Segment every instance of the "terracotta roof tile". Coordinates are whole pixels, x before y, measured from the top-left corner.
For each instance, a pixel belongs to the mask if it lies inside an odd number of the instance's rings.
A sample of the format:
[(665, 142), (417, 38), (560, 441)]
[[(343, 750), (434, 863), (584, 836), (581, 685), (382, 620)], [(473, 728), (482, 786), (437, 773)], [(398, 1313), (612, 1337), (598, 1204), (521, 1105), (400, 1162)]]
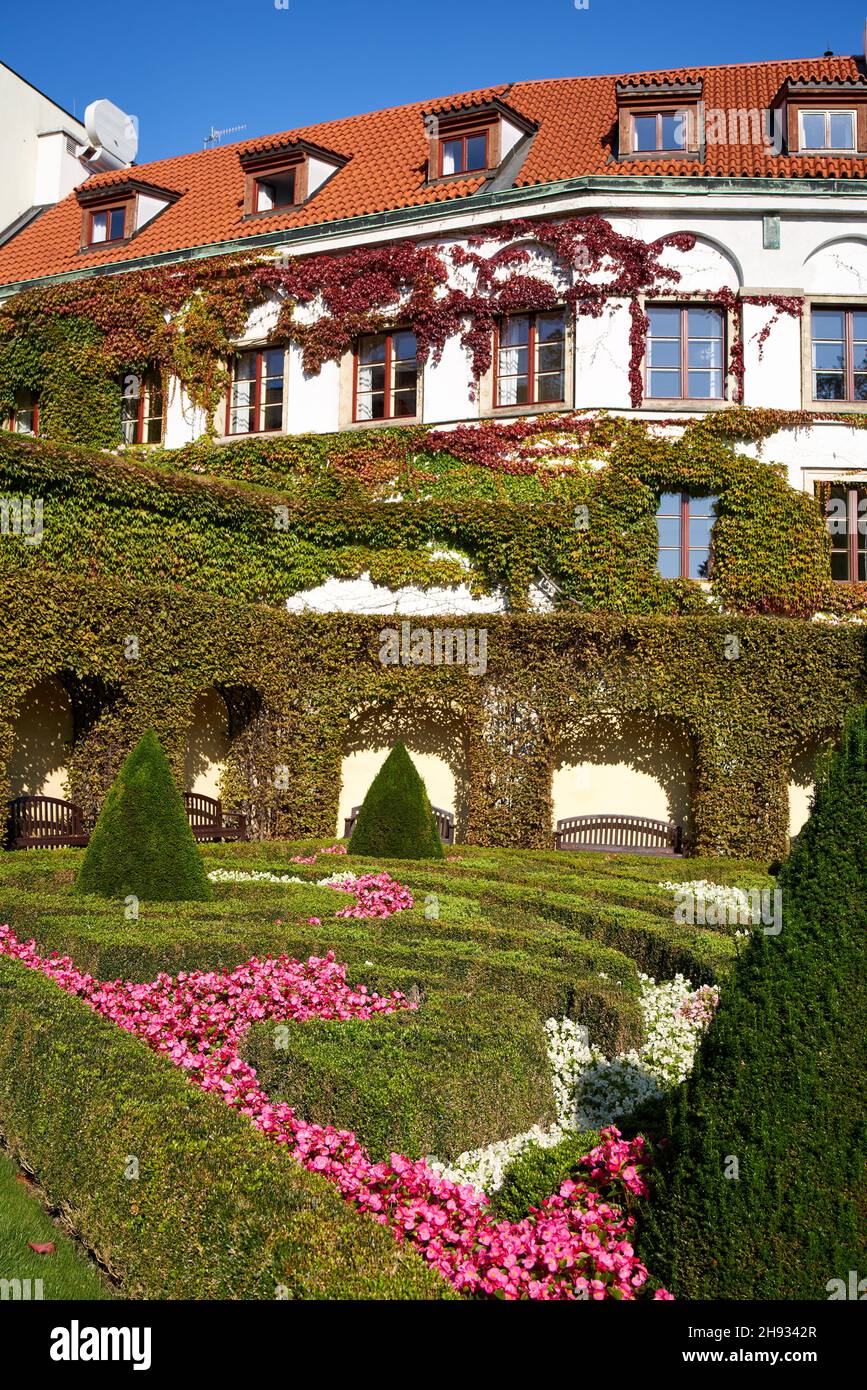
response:
[[(135, 177), (183, 195), (123, 246), (79, 253), (80, 209), (74, 194), (51, 208), (0, 249), (0, 284), (56, 274), (351, 217), (457, 199), (478, 191), (485, 181), (478, 177), (425, 186), (427, 141), (422, 114), (480, 104), (496, 96), (540, 127), (515, 185), (525, 187), (582, 176), (675, 176), (864, 178), (867, 162), (862, 158), (777, 156), (756, 144), (708, 144), (704, 162), (693, 159), (622, 161), (615, 159), (616, 83), (632, 85), (702, 81), (705, 109), (767, 108), (785, 81), (852, 83), (867, 90), (863, 59), (838, 56), (631, 74), (518, 82), (378, 111), (136, 166)], [(241, 152), (259, 152), (299, 137), (346, 157), (347, 163), (300, 208), (253, 221), (243, 219), (244, 175), (238, 157)], [(86, 186), (108, 188), (130, 176), (128, 170), (93, 175)]]

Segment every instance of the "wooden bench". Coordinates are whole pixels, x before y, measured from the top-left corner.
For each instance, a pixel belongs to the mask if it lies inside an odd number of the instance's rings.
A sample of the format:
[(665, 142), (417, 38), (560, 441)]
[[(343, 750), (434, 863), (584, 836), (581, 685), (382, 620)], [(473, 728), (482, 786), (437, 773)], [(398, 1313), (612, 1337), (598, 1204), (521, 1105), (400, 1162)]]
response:
[(195, 839), (199, 842), (234, 841), (247, 839), (247, 829), (246, 818), (243, 814), (223, 812), (222, 801), (201, 794), (191, 793), (183, 793), (183, 799), (188, 818)]
[(88, 843), (89, 836), (84, 828), (84, 817), (82, 809), (70, 801), (44, 795), (22, 795), (8, 802), (7, 836), (6, 843), (10, 849), (43, 848), (83, 846)]
[[(454, 814), (432, 806), (432, 809), (440, 838), (445, 845), (454, 845)], [(358, 815), (361, 808), (357, 806), (352, 808), (351, 815), (344, 821), (344, 838), (350, 838), (353, 832)]]
[(559, 820), (556, 827), (555, 844), (557, 850), (674, 856), (682, 853), (682, 827), (673, 823), (645, 817), (611, 814), (575, 816)]

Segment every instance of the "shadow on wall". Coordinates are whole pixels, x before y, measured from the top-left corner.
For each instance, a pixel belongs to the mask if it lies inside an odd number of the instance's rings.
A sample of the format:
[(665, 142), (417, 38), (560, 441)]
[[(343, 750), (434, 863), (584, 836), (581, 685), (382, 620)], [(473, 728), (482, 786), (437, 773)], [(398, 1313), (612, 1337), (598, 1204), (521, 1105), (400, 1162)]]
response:
[(67, 798), (67, 763), (74, 736), (73, 706), (70, 697), (57, 677), (50, 677), (38, 683), (25, 696), (13, 726), (13, 745), (9, 768), (11, 795), (43, 795)]
[(229, 713), (225, 702), (216, 689), (211, 688), (199, 693), (195, 700), (193, 718), (187, 737), (184, 765), (184, 790), (217, 799), (221, 799), (221, 782), (229, 749)]
[(686, 727), (674, 720), (613, 715), (595, 716), (581, 723), (559, 746), (553, 775), (552, 794), (554, 821), (575, 815), (606, 813), (644, 816), (676, 822), (690, 832), (694, 755), (693, 740)]
[(368, 788), (396, 742), (403, 741), (426, 787), (431, 804), (455, 815), (455, 841), (462, 841), (465, 831), (468, 801), (468, 766), (466, 736), (462, 718), (457, 711), (426, 712), (418, 708), (413, 709), (385, 706), (365, 711), (354, 718), (345, 739), (336, 834), (342, 836), (346, 819), (354, 806), (361, 805)]
[(820, 758), (834, 746), (835, 738), (831, 731), (808, 741), (793, 756), (788, 787), (789, 823), (788, 833), (791, 839), (797, 835), (809, 817), (815, 784), (816, 767)]

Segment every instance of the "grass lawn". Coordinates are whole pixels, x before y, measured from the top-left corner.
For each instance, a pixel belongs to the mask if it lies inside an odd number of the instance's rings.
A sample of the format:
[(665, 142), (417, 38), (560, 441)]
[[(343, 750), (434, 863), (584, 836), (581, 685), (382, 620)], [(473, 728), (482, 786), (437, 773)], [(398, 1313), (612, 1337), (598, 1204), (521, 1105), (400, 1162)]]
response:
[[(51, 1218), (26, 1181), (22, 1181), (19, 1169), (6, 1155), (0, 1153), (0, 1279), (42, 1281), (42, 1297), (46, 1300), (74, 1299), (79, 1300), (111, 1299), (114, 1295), (108, 1283)], [(54, 1243), (55, 1251), (50, 1254), (38, 1254), (29, 1248), (29, 1242), (36, 1244)], [(35, 1297), (36, 1285), (31, 1283), (31, 1297)]]

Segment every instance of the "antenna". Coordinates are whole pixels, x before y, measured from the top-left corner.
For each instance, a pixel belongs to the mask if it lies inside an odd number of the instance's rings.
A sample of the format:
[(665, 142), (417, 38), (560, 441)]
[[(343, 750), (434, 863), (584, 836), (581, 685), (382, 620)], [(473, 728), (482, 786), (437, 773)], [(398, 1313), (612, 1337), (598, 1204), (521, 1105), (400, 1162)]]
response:
[(210, 132), (204, 139), (203, 144), (203, 148), (207, 149), (219, 143), (222, 136), (229, 134), (240, 132), (246, 129), (246, 123), (245, 123), (222, 129), (217, 129), (212, 126)]

